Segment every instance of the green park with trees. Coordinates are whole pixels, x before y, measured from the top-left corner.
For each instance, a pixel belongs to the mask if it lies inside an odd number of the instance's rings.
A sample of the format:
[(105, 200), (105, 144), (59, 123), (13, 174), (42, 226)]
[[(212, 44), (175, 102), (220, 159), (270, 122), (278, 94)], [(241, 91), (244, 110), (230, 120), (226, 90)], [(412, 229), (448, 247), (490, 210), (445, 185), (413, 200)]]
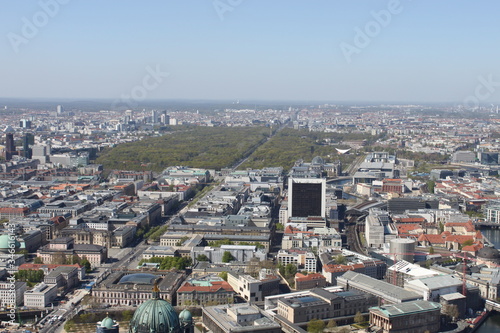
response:
[(238, 161), (244, 158), (269, 137), (269, 129), (264, 127), (241, 127), (237, 128), (225, 127), (188, 127), (181, 130), (169, 133), (159, 137), (149, 137), (139, 141), (124, 143), (103, 151), (97, 159), (96, 163), (103, 164), (104, 168), (108, 170), (114, 169), (129, 170), (147, 170), (160, 171), (169, 166), (180, 165), (211, 169), (219, 169), (233, 165)]
[(149, 259), (143, 259), (139, 262), (139, 266), (145, 263), (156, 263), (160, 265), (159, 270), (168, 270), (172, 269), (183, 270), (187, 267), (192, 265), (192, 261), (190, 257), (153, 257)]

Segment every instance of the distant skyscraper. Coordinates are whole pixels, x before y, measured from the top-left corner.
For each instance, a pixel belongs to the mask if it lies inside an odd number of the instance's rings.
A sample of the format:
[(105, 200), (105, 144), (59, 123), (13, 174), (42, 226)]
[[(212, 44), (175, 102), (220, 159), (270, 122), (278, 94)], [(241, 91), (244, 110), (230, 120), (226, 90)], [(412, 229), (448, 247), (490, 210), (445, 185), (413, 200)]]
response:
[(166, 114), (162, 114), (160, 118), (161, 123), (165, 125), (169, 125), (170, 121), (170, 116)]
[(290, 177), (288, 181), (288, 217), (299, 217), (318, 216), (325, 217), (326, 205), (326, 179), (322, 178), (296, 178)]
[(57, 114), (60, 115), (63, 113), (63, 107), (61, 105), (57, 105)]
[(7, 133), (6, 136), (5, 156), (5, 157), (7, 161), (11, 160), (15, 152), (15, 144), (14, 140), (13, 133)]
[(31, 128), (31, 121), (26, 119), (21, 119), (20, 122), (20, 127), (23, 128), (29, 128), (27, 129)]
[(23, 153), (25, 158), (31, 159), (32, 157), (32, 150), (29, 146), (34, 144), (34, 138), (33, 134), (27, 132), (23, 138)]

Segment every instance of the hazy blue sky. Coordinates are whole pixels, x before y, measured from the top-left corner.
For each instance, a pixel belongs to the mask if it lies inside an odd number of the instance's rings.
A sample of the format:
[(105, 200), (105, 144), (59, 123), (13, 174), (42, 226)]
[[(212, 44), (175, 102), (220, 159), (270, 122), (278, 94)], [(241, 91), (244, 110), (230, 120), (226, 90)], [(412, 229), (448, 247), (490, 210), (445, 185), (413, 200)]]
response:
[[(356, 101), (415, 101), (419, 102), (452, 101), (461, 102), (472, 96), (479, 102), (489, 104), (500, 100), (500, 19), (500, 1), (426, 0), (410, 1), (262, 0), (150, 0), (146, 1), (108, 0), (61, 0), (58, 10), (52, 5), (58, 0), (24, 1), (0, 0), (0, 97), (118, 98), (132, 93), (140, 98), (229, 99)], [(156, 68), (169, 73), (168, 77), (162, 74), (155, 80), (147, 75)], [(391, 14), (383, 16), (378, 23), (373, 12)], [(368, 32), (368, 41), (358, 36), (360, 30)], [(52, 4), (44, 9), (43, 3)]]

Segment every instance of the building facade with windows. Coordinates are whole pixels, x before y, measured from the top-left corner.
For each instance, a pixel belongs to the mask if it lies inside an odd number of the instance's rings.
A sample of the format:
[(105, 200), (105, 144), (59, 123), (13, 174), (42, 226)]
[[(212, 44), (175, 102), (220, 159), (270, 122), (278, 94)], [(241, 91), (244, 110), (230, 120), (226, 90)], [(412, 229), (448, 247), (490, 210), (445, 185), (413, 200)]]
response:
[(313, 319), (319, 319), (324, 320), (342, 317), (355, 316), (356, 312), (366, 313), (369, 307), (377, 304), (377, 298), (368, 294), (357, 291), (347, 291), (331, 292), (321, 288), (316, 288), (309, 291), (307, 294), (298, 296), (288, 297), (286, 295), (278, 300), (277, 307), (277, 314), (285, 318), (292, 323), (306, 323)]
[(290, 177), (288, 181), (288, 217), (300, 217), (319, 216), (324, 218), (326, 215), (326, 178), (304, 178)]
[(377, 332), (388, 333), (398, 332), (405, 333), (416, 333), (427, 332), (434, 333), (439, 331), (440, 327), (440, 317), (441, 305), (437, 303), (425, 301), (414, 301), (411, 302), (373, 307), (369, 309), (370, 315), (370, 325), (375, 326)]
[(317, 272), (317, 261), (316, 256), (313, 252), (306, 250), (292, 249), (286, 250), (280, 249), (277, 255), (277, 261), (281, 264), (285, 266), (288, 264), (292, 264), (296, 266), (299, 271), (303, 270), (314, 273)]
[(44, 308), (50, 304), (57, 296), (57, 285), (53, 284), (49, 285), (43, 282), (37, 284), (33, 289), (29, 290), (24, 293), (24, 306), (31, 308)]

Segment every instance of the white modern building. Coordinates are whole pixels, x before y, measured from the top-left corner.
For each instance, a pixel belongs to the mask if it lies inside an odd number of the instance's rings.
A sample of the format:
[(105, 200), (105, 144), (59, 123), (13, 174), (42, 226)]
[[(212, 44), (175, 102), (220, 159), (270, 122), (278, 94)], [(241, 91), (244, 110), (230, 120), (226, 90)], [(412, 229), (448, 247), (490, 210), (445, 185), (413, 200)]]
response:
[(439, 301), (440, 296), (454, 293), (462, 291), (463, 282), (460, 277), (453, 275), (441, 275), (439, 276), (422, 278), (406, 281), (404, 285), (404, 289), (420, 294), (424, 300), (429, 301)]
[(53, 284), (49, 285), (42, 282), (37, 284), (33, 289), (29, 290), (24, 293), (24, 305), (30, 308), (44, 308), (50, 304), (57, 296), (57, 285)]
[(280, 279), (278, 276), (270, 274), (264, 270), (260, 272), (260, 279), (253, 278), (252, 276), (244, 274), (240, 274), (233, 272), (228, 272), (228, 277), (227, 281), (231, 286), (235, 292), (249, 302), (256, 302), (263, 301), (266, 296), (279, 294), (279, 285)]
[(298, 250), (290, 249), (288, 250), (280, 249), (277, 255), (277, 261), (281, 264), (285, 266), (288, 264), (292, 264), (296, 266), (299, 271), (304, 270), (308, 272), (317, 272), (317, 260), (315, 254), (312, 252), (304, 250)]

